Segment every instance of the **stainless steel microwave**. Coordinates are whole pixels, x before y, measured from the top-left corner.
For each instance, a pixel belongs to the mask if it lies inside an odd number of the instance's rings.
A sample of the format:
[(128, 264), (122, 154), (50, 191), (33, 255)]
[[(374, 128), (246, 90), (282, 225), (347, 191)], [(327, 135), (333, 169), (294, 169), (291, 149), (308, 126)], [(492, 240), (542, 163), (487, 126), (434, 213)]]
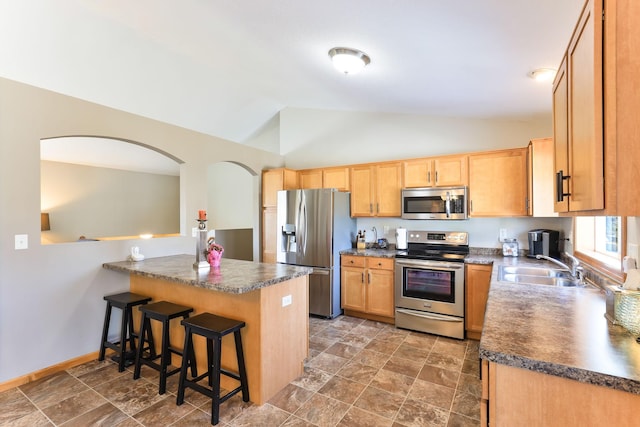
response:
[(462, 220), (468, 218), (468, 204), (467, 187), (462, 186), (458, 187), (409, 188), (402, 189), (402, 219), (431, 219), (454, 220)]

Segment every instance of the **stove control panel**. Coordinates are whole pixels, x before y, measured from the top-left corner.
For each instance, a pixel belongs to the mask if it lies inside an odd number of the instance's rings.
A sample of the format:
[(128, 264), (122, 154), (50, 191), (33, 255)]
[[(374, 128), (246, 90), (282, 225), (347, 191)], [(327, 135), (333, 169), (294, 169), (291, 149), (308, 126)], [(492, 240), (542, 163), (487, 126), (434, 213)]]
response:
[(436, 232), (423, 230), (425, 231), (408, 231), (408, 242), (411, 243), (437, 244), (450, 245), (468, 245), (468, 232)]

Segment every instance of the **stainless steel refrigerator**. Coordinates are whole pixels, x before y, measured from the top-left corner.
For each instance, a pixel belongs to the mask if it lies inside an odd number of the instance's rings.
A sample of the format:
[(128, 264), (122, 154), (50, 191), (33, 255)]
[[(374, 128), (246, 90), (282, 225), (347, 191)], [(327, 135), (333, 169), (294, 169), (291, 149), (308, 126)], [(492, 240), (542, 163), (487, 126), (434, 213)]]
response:
[(334, 189), (316, 189), (312, 190), (287, 190), (278, 192), (277, 217), (277, 262), (286, 264), (313, 267), (313, 271), (309, 278), (309, 314), (332, 318), (341, 314), (340, 258), (339, 251), (350, 248), (355, 239), (356, 221), (350, 217), (350, 193), (339, 192)]

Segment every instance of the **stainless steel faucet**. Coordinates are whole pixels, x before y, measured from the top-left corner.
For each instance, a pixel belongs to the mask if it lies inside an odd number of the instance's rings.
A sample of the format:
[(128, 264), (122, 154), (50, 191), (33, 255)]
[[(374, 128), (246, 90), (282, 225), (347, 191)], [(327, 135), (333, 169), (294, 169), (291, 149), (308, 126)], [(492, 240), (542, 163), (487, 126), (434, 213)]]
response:
[(563, 268), (570, 272), (571, 276), (575, 279), (582, 281), (583, 279), (584, 267), (580, 266), (580, 262), (577, 258), (570, 254), (566, 252), (562, 254), (571, 260), (571, 266), (568, 265), (554, 258), (547, 256), (538, 254), (536, 257), (538, 259), (544, 259), (550, 261)]

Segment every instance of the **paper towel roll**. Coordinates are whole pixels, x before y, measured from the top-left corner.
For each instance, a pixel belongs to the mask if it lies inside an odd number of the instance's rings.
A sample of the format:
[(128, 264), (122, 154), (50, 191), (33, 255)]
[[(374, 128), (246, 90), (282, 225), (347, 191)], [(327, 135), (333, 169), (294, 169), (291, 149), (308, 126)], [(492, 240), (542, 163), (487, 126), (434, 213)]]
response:
[(627, 273), (627, 277), (623, 285), (623, 288), (629, 290), (637, 290), (640, 286), (640, 270), (636, 269), (630, 269)]

